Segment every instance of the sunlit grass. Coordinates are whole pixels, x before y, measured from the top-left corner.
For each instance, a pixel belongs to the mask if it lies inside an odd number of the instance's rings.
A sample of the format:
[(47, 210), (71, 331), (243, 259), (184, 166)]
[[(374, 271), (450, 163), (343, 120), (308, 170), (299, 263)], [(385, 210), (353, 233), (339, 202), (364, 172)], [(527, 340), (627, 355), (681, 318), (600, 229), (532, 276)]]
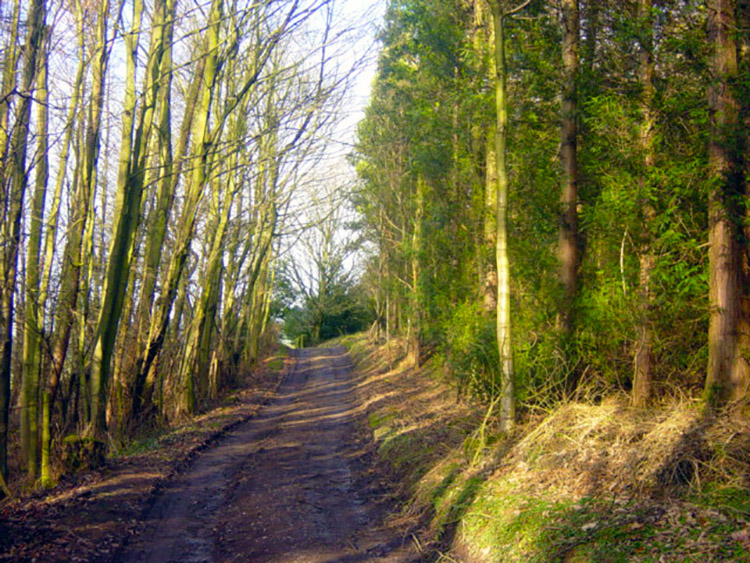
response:
[(483, 419), (484, 407), (456, 403), (454, 394), (429, 376), (429, 362), (425, 373), (401, 364), (397, 346), (377, 347), (361, 336), (346, 338), (362, 379), (359, 390), (368, 405), (367, 420), (382, 463), (398, 476), (400, 487), (409, 498), (407, 511), (425, 522), (436, 553), (451, 561), (450, 550), (473, 562), (521, 562), (576, 561), (580, 562), (671, 561), (750, 561), (750, 484), (747, 479), (749, 455), (744, 423), (727, 419), (705, 420), (695, 403), (686, 402), (648, 410), (630, 408), (623, 397), (609, 397), (596, 404), (564, 403), (542, 416), (524, 420), (515, 434), (506, 437), (490, 422), (482, 435), (476, 431)]

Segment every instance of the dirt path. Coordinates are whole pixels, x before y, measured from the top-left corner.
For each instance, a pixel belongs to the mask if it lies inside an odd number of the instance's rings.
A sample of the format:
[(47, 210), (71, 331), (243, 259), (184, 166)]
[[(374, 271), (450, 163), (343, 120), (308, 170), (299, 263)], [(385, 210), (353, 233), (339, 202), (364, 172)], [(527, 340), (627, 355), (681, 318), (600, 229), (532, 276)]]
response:
[(150, 512), (148, 530), (132, 541), (120, 557), (119, 561), (188, 562), (223, 561), (273, 562), (334, 562), (387, 561), (402, 562), (415, 560), (407, 538), (384, 524), (387, 512), (381, 491), (364, 477), (361, 445), (357, 438), (349, 358), (343, 349), (313, 349), (298, 351), (296, 366), (283, 382), (276, 399), (264, 408), (258, 416), (232, 431), (214, 447), (201, 454), (187, 472), (171, 484), (156, 501)]

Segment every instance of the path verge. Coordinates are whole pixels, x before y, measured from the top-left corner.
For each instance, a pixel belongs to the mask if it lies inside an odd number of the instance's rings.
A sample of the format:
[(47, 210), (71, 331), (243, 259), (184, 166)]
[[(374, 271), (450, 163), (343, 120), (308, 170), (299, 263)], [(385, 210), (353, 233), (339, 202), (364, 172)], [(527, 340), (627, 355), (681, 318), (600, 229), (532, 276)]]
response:
[(295, 360), (278, 356), (267, 360), (257, 372), (250, 376), (241, 389), (226, 398), (222, 405), (164, 433), (134, 442), (129, 449), (107, 460), (105, 467), (96, 471), (84, 472), (62, 480), (58, 486), (48, 491), (41, 491), (0, 505), (0, 561), (111, 561), (123, 544), (143, 526), (142, 519), (164, 487), (185, 470), (196, 456), (238, 425), (253, 417), (274, 395), (284, 374)]
[(735, 420), (723, 415), (709, 420), (703, 418), (698, 404), (688, 402), (649, 409), (634, 409), (621, 397), (610, 397), (597, 404), (565, 403), (548, 412), (523, 417), (516, 432), (508, 437), (499, 432), (485, 408), (457, 400), (456, 392), (446, 385), (437, 364), (430, 362), (416, 370), (398, 341), (376, 344), (360, 334), (337, 341), (348, 347), (357, 367), (365, 430), (373, 438), (376, 463), (391, 475), (407, 506), (402, 517), (419, 523), (421, 548), (444, 561), (482, 562), (615, 561), (750, 561), (750, 427), (746, 419)]

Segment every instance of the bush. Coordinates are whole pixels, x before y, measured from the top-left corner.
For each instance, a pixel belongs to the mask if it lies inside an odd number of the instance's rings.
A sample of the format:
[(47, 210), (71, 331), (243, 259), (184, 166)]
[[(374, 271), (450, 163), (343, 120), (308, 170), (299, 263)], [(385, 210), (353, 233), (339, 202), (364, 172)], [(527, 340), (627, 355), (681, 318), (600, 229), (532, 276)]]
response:
[(466, 393), (485, 400), (493, 399), (500, 389), (498, 352), (495, 334), (495, 320), (484, 312), (480, 304), (472, 302), (466, 302), (455, 307), (445, 323), (445, 340), (440, 350), (443, 363), (457, 384), (460, 393)]

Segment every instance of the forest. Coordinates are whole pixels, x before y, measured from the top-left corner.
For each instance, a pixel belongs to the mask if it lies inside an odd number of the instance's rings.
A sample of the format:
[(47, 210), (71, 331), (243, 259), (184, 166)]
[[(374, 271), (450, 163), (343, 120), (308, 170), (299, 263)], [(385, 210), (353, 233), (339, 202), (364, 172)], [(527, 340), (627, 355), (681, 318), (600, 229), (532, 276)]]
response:
[(331, 151), (365, 52), (346, 58), (362, 29), (346, 20), (333, 0), (15, 0), (0, 3), (2, 85), (0, 111), (0, 200), (2, 251), (0, 258), (0, 484), (7, 495), (9, 476), (48, 486), (55, 482), (63, 439), (94, 455), (146, 427), (171, 424), (207, 407), (258, 361), (269, 344), (281, 338), (304, 345), (368, 328), (376, 340), (404, 339), (414, 366), (431, 361), (464, 398), (489, 406), (503, 432), (511, 432), (519, 419), (574, 399), (595, 404), (611, 394), (626, 394), (637, 409), (680, 399), (698, 401), (706, 413), (729, 411), (747, 418), (750, 355), (750, 1), (740, 0), (388, 0), (378, 36), (377, 70), (356, 141), (344, 151), (357, 180), (334, 173), (342, 148)]
[(416, 364), (433, 357), (463, 392), (495, 405), (502, 426), (509, 431), (518, 417), (572, 398), (595, 402), (610, 394), (626, 393), (635, 407), (658, 405), (679, 397), (703, 401), (707, 413), (727, 408), (746, 418), (750, 367), (749, 124), (750, 114), (750, 3), (743, 1), (642, 0), (474, 1), (411, 0), (389, 2), (382, 32), (378, 70), (353, 159), (361, 182), (354, 198), (373, 251), (363, 281), (374, 299), (378, 331), (406, 338)]
[(344, 114), (341, 107), (360, 61), (342, 58), (343, 49), (357, 49), (352, 27), (331, 0), (277, 2), (230, 0), (191, 2), (172, 0), (18, 0), (0, 3), (2, 87), (0, 110), (0, 207), (2, 231), (0, 407), (0, 483), (6, 495), (9, 464), (14, 475), (49, 487), (60, 473), (62, 441), (95, 459), (139, 430), (170, 423), (202, 410), (254, 364), (279, 331), (271, 311), (277, 259), (308, 227), (301, 205), (311, 198), (322, 167), (338, 157), (328, 141)]

